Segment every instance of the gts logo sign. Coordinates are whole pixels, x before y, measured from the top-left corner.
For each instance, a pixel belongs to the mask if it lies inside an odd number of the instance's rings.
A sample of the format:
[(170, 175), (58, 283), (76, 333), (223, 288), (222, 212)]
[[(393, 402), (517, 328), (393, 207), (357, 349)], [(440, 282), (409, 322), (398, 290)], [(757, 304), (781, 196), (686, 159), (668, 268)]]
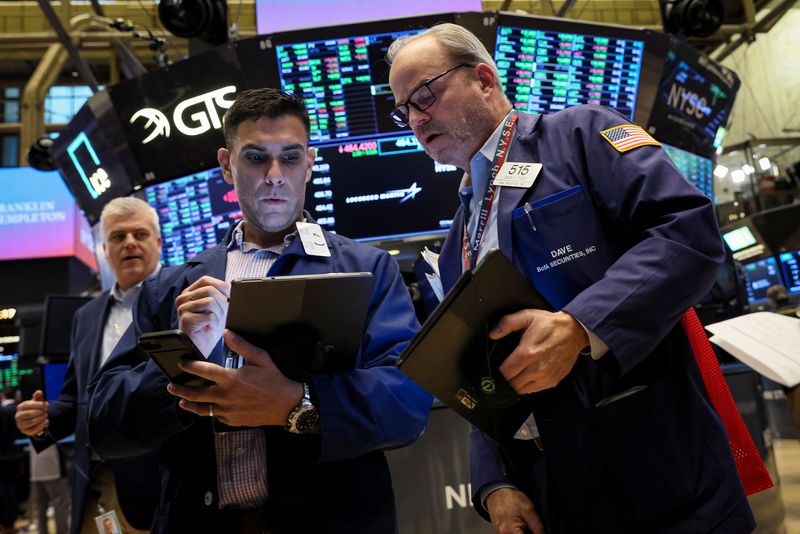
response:
[[(177, 130), (181, 133), (188, 136), (195, 136), (203, 134), (212, 129), (220, 129), (222, 124), (218, 108), (226, 110), (231, 107), (234, 101), (225, 97), (236, 92), (236, 86), (230, 85), (180, 102), (175, 108), (172, 115), (172, 122)], [(160, 136), (169, 137), (171, 133), (171, 126), (168, 117), (160, 110), (153, 108), (141, 108), (129, 120), (130, 125), (141, 118), (146, 120), (144, 126), (145, 130), (151, 128), (147, 136), (143, 139), (142, 144), (146, 144)]]

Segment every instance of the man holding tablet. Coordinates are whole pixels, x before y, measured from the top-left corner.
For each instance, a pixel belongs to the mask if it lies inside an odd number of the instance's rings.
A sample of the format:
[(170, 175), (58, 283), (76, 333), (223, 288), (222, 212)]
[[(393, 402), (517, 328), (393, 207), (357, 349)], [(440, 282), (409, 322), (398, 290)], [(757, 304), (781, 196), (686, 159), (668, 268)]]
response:
[[(93, 385), (89, 427), (91, 445), (106, 458), (115, 460), (158, 449), (166, 470), (160, 506), (151, 532), (187, 533), (264, 532), (396, 532), (397, 526), (389, 471), (382, 450), (412, 444), (424, 431), (432, 398), (403, 375), (393, 364), (418, 327), (412, 304), (395, 262), (387, 253), (322, 230), (301, 208), (316, 152), (309, 145), (309, 120), (302, 100), (272, 88), (241, 92), (223, 120), (226, 146), (217, 152), (224, 178), (234, 186), (245, 219), (231, 229), (223, 243), (174, 268), (164, 269), (155, 280), (146, 284), (136, 305), (133, 326), (127, 331), (101, 377)], [(239, 278), (371, 271), (375, 278), (361, 344), (352, 370), (314, 375), (305, 383), (290, 379), (280, 371), (267, 352), (225, 329), (231, 280)], [(213, 381), (214, 385), (194, 387), (172, 384), (135, 344), (140, 333), (176, 328), (185, 332), (208, 361), (180, 364), (185, 371)], [(233, 432), (213, 432), (213, 419), (244, 429)], [(243, 367), (223, 365), (235, 355), (243, 356)], [(281, 302), (264, 301), (262, 310), (280, 309)]]

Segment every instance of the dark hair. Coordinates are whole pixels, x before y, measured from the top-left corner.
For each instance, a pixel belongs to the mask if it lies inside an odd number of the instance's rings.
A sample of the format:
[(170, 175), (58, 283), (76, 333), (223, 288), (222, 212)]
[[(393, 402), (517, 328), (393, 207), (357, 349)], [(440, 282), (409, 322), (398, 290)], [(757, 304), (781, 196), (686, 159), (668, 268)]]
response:
[(264, 116), (274, 119), (284, 115), (296, 116), (303, 124), (310, 136), (310, 122), (305, 104), (302, 99), (293, 94), (286, 93), (280, 90), (271, 88), (244, 90), (238, 93), (232, 106), (228, 109), (223, 118), (223, 131), (227, 147), (231, 149), (234, 143), (238, 126), (242, 123), (249, 120), (255, 121)]

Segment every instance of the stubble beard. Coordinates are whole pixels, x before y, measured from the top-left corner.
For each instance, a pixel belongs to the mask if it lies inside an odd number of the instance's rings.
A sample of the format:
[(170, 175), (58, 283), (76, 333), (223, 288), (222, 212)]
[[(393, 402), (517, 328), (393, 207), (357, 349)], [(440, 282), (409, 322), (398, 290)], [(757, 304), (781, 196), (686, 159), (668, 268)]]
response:
[(490, 111), (483, 106), (473, 105), (462, 106), (457, 118), (445, 130), (452, 143), (435, 153), (427, 147), (424, 148), (426, 153), (437, 162), (441, 164), (454, 165), (465, 170), (469, 165), (469, 160), (481, 147), (485, 139), (491, 134), (493, 123)]

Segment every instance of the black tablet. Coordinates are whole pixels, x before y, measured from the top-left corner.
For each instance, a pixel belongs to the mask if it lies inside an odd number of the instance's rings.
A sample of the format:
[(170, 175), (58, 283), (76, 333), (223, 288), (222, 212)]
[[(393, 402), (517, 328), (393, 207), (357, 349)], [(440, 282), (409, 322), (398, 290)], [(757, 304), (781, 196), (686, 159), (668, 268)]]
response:
[(240, 279), (232, 281), (226, 327), (255, 345), (273, 351), (285, 346), (287, 338), (295, 338), (296, 344), (302, 344), (304, 332), (312, 334), (323, 347), (330, 347), (339, 353), (355, 357), (362, 341), (369, 304), (374, 285), (374, 274), (366, 272), (356, 272)]

